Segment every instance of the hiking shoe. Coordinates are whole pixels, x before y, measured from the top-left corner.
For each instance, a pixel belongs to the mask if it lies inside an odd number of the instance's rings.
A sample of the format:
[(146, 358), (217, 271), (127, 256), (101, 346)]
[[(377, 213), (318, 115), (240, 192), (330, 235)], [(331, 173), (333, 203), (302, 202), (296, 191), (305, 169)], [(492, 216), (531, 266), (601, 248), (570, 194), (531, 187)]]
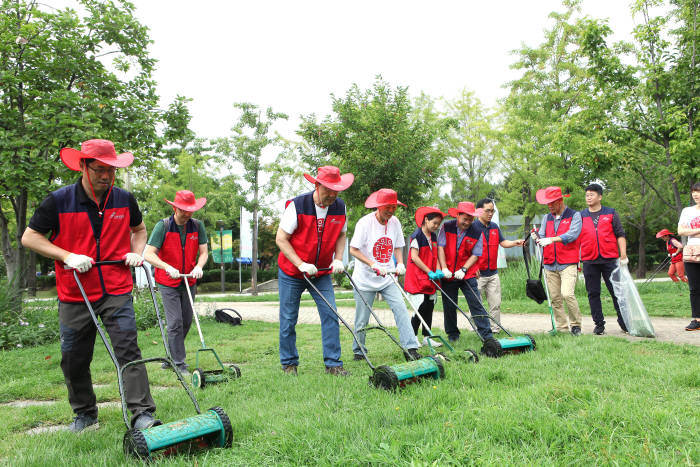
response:
[(297, 374), (297, 365), (282, 365), (282, 369), (284, 373), (289, 374), (296, 376)]
[(593, 334), (597, 335), (601, 335), (605, 334), (605, 329), (604, 325), (595, 325), (595, 327), (593, 331)]
[(429, 336), (425, 336), (423, 340), (423, 345), (428, 346), (437, 347), (441, 347), (442, 343), (435, 339), (431, 339)]
[(581, 327), (579, 326), (573, 326), (571, 329), (571, 334), (574, 336), (580, 336), (581, 334)]
[(460, 336), (458, 334), (456, 335), (452, 335), (448, 336), (448, 341), (451, 342), (455, 342), (459, 340)]
[(325, 372), (332, 375), (337, 376), (347, 376), (351, 373), (344, 369), (342, 365), (340, 366), (336, 366), (330, 367), (326, 366)]
[(99, 425), (97, 417), (85, 414), (78, 414), (73, 420), (69, 427), (70, 431), (74, 433), (79, 433), (85, 431), (90, 431), (98, 429)]
[(190, 374), (190, 373), (187, 366), (185, 365), (180, 365), (177, 367), (180, 372), (182, 375), (183, 376), (189, 376)]
[(170, 364), (167, 362), (163, 362), (161, 365), (161, 369), (168, 370), (170, 370), (172, 368)]
[(364, 360), (364, 356), (361, 354), (354, 354), (353, 359), (355, 361), (359, 361)]
[(685, 330), (688, 331), (699, 331), (700, 329), (700, 321), (699, 321), (696, 319), (695, 319), (691, 321), (689, 325), (685, 327)]
[(137, 418), (133, 421), (132, 426), (133, 429), (142, 430), (163, 424), (160, 420), (154, 418), (151, 412), (146, 411), (137, 416)]
[(412, 349), (407, 349), (407, 350), (404, 354), (405, 357), (407, 361), (414, 361), (420, 359), (424, 357), (414, 348), (410, 348)]

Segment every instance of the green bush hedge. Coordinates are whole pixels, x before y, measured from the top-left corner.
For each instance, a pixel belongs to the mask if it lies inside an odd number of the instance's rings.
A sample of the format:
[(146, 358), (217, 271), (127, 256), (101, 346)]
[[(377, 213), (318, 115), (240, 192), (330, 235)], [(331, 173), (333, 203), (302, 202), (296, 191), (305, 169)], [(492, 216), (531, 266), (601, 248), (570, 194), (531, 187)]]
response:
[[(203, 277), (199, 282), (220, 282), (221, 278), (221, 269), (209, 269), (204, 271)], [(258, 270), (258, 283), (263, 282), (277, 278), (277, 268), (272, 269), (262, 270)], [(228, 270), (225, 270), (225, 282), (238, 283), (239, 279), (239, 273), (238, 269)], [(241, 271), (241, 278), (242, 282), (251, 282), (251, 270), (247, 268)]]

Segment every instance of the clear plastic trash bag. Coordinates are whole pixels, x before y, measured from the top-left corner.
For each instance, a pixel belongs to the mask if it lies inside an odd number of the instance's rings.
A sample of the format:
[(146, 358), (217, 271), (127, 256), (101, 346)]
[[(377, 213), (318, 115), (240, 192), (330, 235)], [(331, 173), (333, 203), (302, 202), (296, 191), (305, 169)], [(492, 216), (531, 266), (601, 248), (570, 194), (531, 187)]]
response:
[(627, 266), (618, 264), (617, 268), (612, 271), (610, 279), (619, 305), (621, 314), (630, 335), (641, 337), (656, 337), (653, 327), (635, 284)]

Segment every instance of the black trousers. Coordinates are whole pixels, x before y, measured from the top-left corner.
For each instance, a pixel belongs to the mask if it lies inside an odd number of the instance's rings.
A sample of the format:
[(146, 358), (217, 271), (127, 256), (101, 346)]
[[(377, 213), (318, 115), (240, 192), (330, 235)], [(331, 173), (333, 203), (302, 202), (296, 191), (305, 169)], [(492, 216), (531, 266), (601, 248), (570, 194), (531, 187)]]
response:
[(616, 261), (601, 263), (590, 263), (584, 262), (583, 267), (586, 288), (588, 293), (588, 298), (592, 319), (596, 325), (604, 326), (605, 323), (600, 296), (601, 292), (601, 275), (605, 283), (607, 288), (612, 298), (614, 308), (617, 314), (617, 321), (620, 327), (625, 331), (627, 330), (621, 314), (617, 298), (614, 291), (610, 278), (612, 272), (617, 266)]
[[(431, 299), (432, 295), (424, 294), (424, 300), (418, 308), (418, 312), (430, 329), (432, 327), (432, 319), (435, 301)], [(418, 335), (418, 330), (422, 324), (419, 318), (414, 315), (411, 320), (411, 323), (413, 328), (414, 334)], [(430, 336), (430, 332), (423, 327), (422, 332), (423, 336)]]
[[(97, 329), (84, 303), (67, 303), (59, 302), (59, 319), (62, 359), (61, 364), (71, 407), (75, 413), (97, 416), (96, 398), (92, 384), (90, 366), (93, 356)], [(117, 296), (108, 295), (91, 304), (95, 313), (101, 320), (107, 332), (120, 366), (132, 361), (141, 359), (141, 353), (138, 345), (135, 318), (131, 293)], [(149, 383), (145, 365), (130, 366), (124, 373), (124, 388), (127, 407), (133, 414), (132, 421), (144, 411), (155, 412), (156, 407), (150, 393)]]
[(690, 293), (691, 316), (696, 319), (700, 319), (700, 263), (696, 263), (684, 262)]
[[(478, 330), (476, 330), (483, 340), (492, 338), (493, 336), (490, 326), (490, 321), (480, 299), (477, 282), (476, 278), (471, 278), (461, 281), (450, 281), (442, 280), (441, 287), (445, 293), (443, 294), (443, 308), (445, 332), (448, 336), (455, 337), (459, 337), (460, 333), (457, 324), (456, 306), (451, 302), (457, 303), (460, 289), (467, 301), (471, 316)], [(452, 301), (445, 297), (445, 294), (452, 298)]]

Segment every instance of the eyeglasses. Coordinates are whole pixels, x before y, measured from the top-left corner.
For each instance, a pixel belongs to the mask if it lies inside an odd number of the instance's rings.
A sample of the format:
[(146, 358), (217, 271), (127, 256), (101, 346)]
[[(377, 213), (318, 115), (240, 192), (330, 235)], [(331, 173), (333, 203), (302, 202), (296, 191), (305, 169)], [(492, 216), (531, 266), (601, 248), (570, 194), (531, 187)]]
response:
[(97, 174), (100, 175), (114, 175), (116, 171), (116, 167), (106, 167), (95, 168), (88, 165), (87, 166), (87, 167)]

